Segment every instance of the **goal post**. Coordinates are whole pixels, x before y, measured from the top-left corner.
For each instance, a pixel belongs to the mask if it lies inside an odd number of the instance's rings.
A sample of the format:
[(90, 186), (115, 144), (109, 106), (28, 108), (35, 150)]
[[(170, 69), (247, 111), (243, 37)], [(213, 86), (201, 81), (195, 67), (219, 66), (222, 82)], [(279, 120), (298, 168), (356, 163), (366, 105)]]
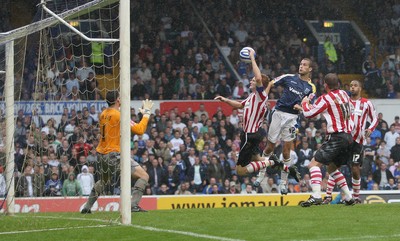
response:
[(126, 1), (122, 0), (120, 3), (120, 53), (121, 60), (120, 69), (120, 85), (121, 107), (120, 111), (121, 113), (121, 198), (121, 224), (130, 224), (131, 220), (130, 199), (131, 181), (130, 145), (130, 72), (130, 1)]
[(14, 178), (13, 178), (15, 166), (14, 159), (14, 141), (13, 141), (15, 125), (14, 120), (14, 83), (13, 85), (14, 77), (14, 41), (10, 41), (6, 43), (5, 58), (6, 62), (5, 64), (6, 68), (5, 72), (6, 76), (5, 81), (5, 90), (4, 90), (6, 109), (6, 138), (5, 142), (6, 160), (6, 178), (7, 198), (7, 215), (14, 215), (15, 206), (14, 205), (14, 195), (15, 193)]
[[(7, 114), (7, 119), (6, 123), (7, 127), (6, 149), (7, 153), (7, 185), (8, 189), (7, 204), (7, 214), (14, 214), (14, 200), (15, 202), (14, 189), (13, 167), (14, 159), (14, 138), (15, 120), (14, 99), (18, 97), (14, 95), (14, 78), (15, 72), (13, 69), (16, 59), (14, 61), (14, 40), (25, 37), (34, 33), (44, 30), (49, 29), (47, 33), (50, 37), (43, 53), (38, 54), (39, 61), (44, 61), (38, 64), (35, 87), (35, 92), (38, 91), (40, 96), (42, 90), (36, 86), (46, 85), (49, 83), (38, 83), (38, 79), (43, 78), (46, 72), (45, 65), (49, 63), (51, 58), (53, 58), (53, 64), (69, 62), (64, 55), (63, 59), (54, 59), (55, 54), (60, 48), (56, 46), (51, 46), (51, 40), (57, 44), (59, 40), (52, 40), (51, 37), (52, 33), (49, 28), (60, 23), (69, 25), (64, 19), (72, 20), (76, 19), (81, 20), (80, 16), (90, 16), (89, 12), (110, 6), (109, 15), (115, 10), (115, 4), (119, 2), (118, 11), (119, 24), (117, 29), (111, 29), (108, 38), (94, 38), (83, 33), (75, 33), (79, 30), (69, 26), (70, 31), (91, 42), (112, 42), (119, 41), (118, 45), (112, 45), (111, 48), (117, 48), (109, 55), (113, 58), (118, 56), (118, 61), (111, 68), (119, 67), (119, 79), (114, 81), (119, 82), (119, 87), (115, 85), (109, 88), (106, 85), (102, 91), (104, 92), (108, 89), (115, 89), (119, 88), (121, 98), (121, 171), (119, 176), (121, 189), (120, 196), (120, 205), (121, 223), (126, 225), (131, 224), (131, 212), (130, 208), (131, 190), (130, 133), (130, 123), (131, 119), (130, 112), (130, 1), (110, 0), (94, 0), (69, 10), (59, 13), (54, 13), (45, 6), (45, 0), (37, 6), (43, 6), (43, 10), (52, 16), (26, 26), (4, 33), (0, 33), (0, 46), (6, 45), (7, 67), (4, 71), (6, 75), (5, 92), (5, 111)], [(61, 41), (66, 39), (59, 30), (58, 37)], [(74, 65), (73, 69), (67, 69), (66, 74), (73, 72), (77, 69)], [(114, 19), (108, 19), (108, 25), (116, 24)], [(111, 36), (119, 31), (117, 38)], [(96, 12), (95, 16), (101, 17), (100, 12)], [(83, 58), (91, 57), (82, 53)], [(53, 53), (46, 53), (50, 48)], [(103, 19), (94, 20), (101, 22)], [(71, 43), (70, 48), (75, 47)], [(61, 47), (65, 47), (62, 42)], [(34, 98), (33, 102), (38, 101)], [(39, 107), (40, 103), (35, 105)]]

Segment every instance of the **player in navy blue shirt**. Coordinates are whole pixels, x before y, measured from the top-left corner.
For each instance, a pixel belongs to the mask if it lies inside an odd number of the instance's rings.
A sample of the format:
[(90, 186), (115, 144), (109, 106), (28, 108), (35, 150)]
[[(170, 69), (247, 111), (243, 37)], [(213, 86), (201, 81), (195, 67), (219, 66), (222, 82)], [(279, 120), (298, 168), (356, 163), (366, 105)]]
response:
[(300, 75), (287, 74), (278, 77), (273, 80), (275, 85), (279, 85), (284, 87), (282, 96), (278, 100), (276, 104), (275, 109), (284, 112), (298, 115), (300, 110), (294, 109), (295, 104), (300, 104), (302, 99), (312, 93), (313, 93), (313, 85), (308, 81), (303, 81)]
[[(291, 147), (296, 136), (296, 126), (301, 102), (303, 98), (315, 92), (315, 87), (311, 82), (310, 76), (312, 69), (311, 65), (312, 61), (305, 57), (301, 62), (299, 68), (299, 73), (295, 75), (293, 74), (288, 74), (277, 77), (268, 84), (272, 85), (279, 85), (284, 88), (283, 93), (276, 105), (270, 117), (271, 122), (269, 126), (267, 146), (264, 151), (264, 155), (268, 158), (272, 155), (277, 141), (282, 139), (283, 143), (283, 155), (285, 166), (281, 173), (281, 181), (279, 186), (281, 194), (287, 194), (287, 181), (289, 169), (292, 165), (290, 157), (290, 153)], [(261, 170), (255, 184), (257, 187), (263, 179), (265, 174), (265, 170)], [(293, 174), (295, 174), (297, 170), (293, 169), (296, 166), (292, 166)], [(297, 175), (295, 178), (300, 179)]]

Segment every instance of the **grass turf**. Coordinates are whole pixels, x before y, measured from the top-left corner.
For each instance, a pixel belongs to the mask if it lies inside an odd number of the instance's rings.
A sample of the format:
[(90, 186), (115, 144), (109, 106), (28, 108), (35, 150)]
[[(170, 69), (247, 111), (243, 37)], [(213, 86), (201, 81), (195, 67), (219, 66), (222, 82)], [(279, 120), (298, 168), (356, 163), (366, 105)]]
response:
[(162, 211), (151, 211), (147, 213), (132, 213), (132, 225), (127, 226), (118, 224), (119, 213), (115, 212), (111, 213), (99, 212), (88, 215), (83, 215), (79, 213), (40, 213), (18, 214), (12, 217), (3, 215), (0, 216), (0, 240), (129, 240), (232, 240), (330, 240), (335, 241), (346, 240), (400, 240), (400, 232), (398, 225), (400, 204), (371, 204), (348, 207), (342, 205), (314, 206), (309, 208), (295, 207), (237, 208), (172, 210)]

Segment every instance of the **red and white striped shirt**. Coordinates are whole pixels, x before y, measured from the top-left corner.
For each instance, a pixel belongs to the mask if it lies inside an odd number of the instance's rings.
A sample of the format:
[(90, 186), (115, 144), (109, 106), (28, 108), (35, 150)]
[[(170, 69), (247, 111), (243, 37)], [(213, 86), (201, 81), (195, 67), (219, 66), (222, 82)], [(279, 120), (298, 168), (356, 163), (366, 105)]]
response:
[(241, 102), (242, 106), (244, 106), (243, 111), (243, 131), (246, 133), (254, 133), (258, 131), (262, 124), (267, 110), (267, 104), (268, 96), (265, 91), (264, 87), (257, 87), (255, 92), (252, 92), (246, 99)]
[(330, 92), (319, 97), (313, 105), (309, 105), (305, 103), (302, 103), (303, 112), (304, 116), (308, 118), (312, 118), (316, 116), (321, 113), (325, 118), (327, 122), (327, 133), (329, 134), (337, 132), (344, 132), (349, 133), (351, 132), (350, 119), (350, 109), (349, 105), (350, 99), (346, 92), (342, 90), (334, 90)]
[(368, 99), (364, 98), (359, 98), (361, 99), (355, 100), (350, 99), (351, 119), (352, 130), (351, 135), (352, 133), (353, 138), (357, 143), (365, 145), (366, 141), (364, 135), (366, 129), (367, 117), (370, 119), (371, 123), (368, 129), (372, 131), (375, 129), (378, 123), (378, 120), (375, 109), (372, 103)]

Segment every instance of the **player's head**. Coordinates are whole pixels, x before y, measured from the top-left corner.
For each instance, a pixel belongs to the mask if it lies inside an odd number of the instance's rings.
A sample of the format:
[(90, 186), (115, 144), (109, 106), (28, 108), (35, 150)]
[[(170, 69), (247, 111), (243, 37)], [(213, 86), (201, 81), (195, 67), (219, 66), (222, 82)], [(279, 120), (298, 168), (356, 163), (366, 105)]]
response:
[[(264, 88), (266, 88), (268, 85), (270, 81), (270, 79), (267, 75), (263, 74), (261, 76), (261, 81)], [(255, 91), (256, 87), (256, 79), (257, 78), (253, 77), (250, 82), (250, 89), (253, 91)]]
[(270, 81), (270, 79), (267, 75), (263, 74), (261, 75), (262, 77), (262, 84), (265, 89), (268, 85)]
[(309, 75), (311, 73), (312, 69), (312, 60), (308, 58), (304, 58), (300, 63), (299, 68), (299, 74), (302, 76)]
[(106, 101), (108, 105), (108, 106), (112, 106), (116, 104), (118, 101), (119, 103), (119, 92), (116, 90), (110, 90), (112, 91), (108, 91), (106, 95)]
[(352, 96), (356, 96), (360, 95), (362, 89), (362, 85), (360, 81), (356, 80), (352, 80), (350, 84), (350, 91)]
[(324, 82), (329, 89), (330, 90), (335, 90), (339, 88), (339, 84), (338, 77), (337, 75), (333, 73), (328, 73), (330, 74), (325, 75), (324, 80)]

